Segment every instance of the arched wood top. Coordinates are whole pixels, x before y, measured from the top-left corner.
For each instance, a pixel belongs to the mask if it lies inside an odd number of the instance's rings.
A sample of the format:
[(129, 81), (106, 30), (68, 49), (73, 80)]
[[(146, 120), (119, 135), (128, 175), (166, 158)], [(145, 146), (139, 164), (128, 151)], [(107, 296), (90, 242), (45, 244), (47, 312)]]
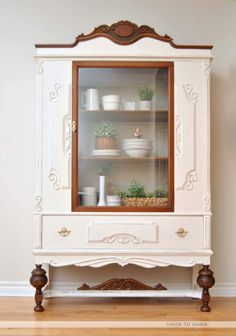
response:
[(35, 47), (38, 48), (71, 48), (75, 47), (79, 43), (90, 40), (95, 38), (102, 37), (109, 39), (115, 43), (121, 45), (128, 45), (132, 44), (141, 39), (146, 37), (155, 39), (164, 42), (169, 43), (173, 48), (182, 49), (211, 49), (214, 47), (210, 45), (181, 45), (175, 44), (170, 36), (166, 35), (162, 36), (155, 32), (154, 28), (152, 28), (146, 25), (139, 26), (136, 24), (129, 21), (120, 21), (109, 26), (107, 25), (101, 25), (95, 28), (91, 33), (86, 35), (82, 34), (78, 35), (75, 40), (72, 44), (36, 44)]

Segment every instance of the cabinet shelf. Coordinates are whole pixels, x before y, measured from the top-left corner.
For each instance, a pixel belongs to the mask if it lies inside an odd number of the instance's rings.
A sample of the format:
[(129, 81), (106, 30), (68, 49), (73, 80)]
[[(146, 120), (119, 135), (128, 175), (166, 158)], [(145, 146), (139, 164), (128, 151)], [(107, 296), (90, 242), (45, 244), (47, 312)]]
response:
[(79, 113), (79, 120), (91, 121), (110, 120), (108, 121), (127, 122), (141, 122), (154, 122), (152, 121), (167, 122), (168, 120), (168, 111), (166, 110), (145, 111), (137, 110), (105, 110), (107, 111), (101, 110), (94, 111), (90, 110), (80, 110)]
[(105, 160), (121, 162), (128, 163), (148, 162), (153, 161), (159, 161), (166, 162), (168, 161), (168, 157), (142, 157), (138, 158), (126, 157), (119, 156), (121, 157), (103, 156), (98, 156), (94, 157), (79, 157), (79, 160), (87, 161), (86, 160), (92, 161)]

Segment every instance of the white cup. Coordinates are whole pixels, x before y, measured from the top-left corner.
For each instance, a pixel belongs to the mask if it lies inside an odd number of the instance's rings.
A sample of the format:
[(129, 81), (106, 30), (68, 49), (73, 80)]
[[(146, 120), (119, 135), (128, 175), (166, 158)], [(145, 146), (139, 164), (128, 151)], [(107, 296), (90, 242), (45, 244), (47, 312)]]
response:
[(84, 187), (82, 190), (82, 197), (83, 205), (86, 206), (95, 206), (97, 203), (97, 197), (96, 188), (94, 187)]
[(98, 90), (96, 89), (90, 88), (92, 89), (87, 89), (86, 92), (82, 92), (81, 95), (81, 105), (87, 110), (99, 110), (99, 103)]

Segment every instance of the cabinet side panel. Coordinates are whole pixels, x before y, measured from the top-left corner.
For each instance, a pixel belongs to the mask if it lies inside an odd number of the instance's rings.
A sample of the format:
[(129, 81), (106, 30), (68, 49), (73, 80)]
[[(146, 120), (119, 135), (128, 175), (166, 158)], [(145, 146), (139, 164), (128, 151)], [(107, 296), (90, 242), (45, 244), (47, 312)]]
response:
[(44, 64), (44, 75), (45, 77), (43, 93), (43, 211), (70, 211), (71, 207), (71, 122), (71, 78), (72, 66), (71, 61), (46, 61)]
[(207, 180), (206, 176), (208, 169), (208, 151), (206, 143), (208, 128), (206, 121), (207, 113), (207, 98), (204, 92), (206, 88), (205, 85), (205, 75), (203, 69), (203, 62), (199, 61), (179, 61), (175, 62), (175, 146), (175, 209), (177, 211), (187, 211), (200, 212), (204, 211), (203, 206), (203, 199), (207, 189)]

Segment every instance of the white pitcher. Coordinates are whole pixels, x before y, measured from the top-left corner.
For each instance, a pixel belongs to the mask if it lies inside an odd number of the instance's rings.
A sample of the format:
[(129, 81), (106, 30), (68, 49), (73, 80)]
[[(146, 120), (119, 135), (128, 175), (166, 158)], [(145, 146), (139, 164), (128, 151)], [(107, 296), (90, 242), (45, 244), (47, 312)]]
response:
[(82, 92), (81, 95), (81, 105), (87, 110), (99, 110), (99, 101), (98, 90), (93, 88), (89, 89), (87, 89), (86, 92)]

